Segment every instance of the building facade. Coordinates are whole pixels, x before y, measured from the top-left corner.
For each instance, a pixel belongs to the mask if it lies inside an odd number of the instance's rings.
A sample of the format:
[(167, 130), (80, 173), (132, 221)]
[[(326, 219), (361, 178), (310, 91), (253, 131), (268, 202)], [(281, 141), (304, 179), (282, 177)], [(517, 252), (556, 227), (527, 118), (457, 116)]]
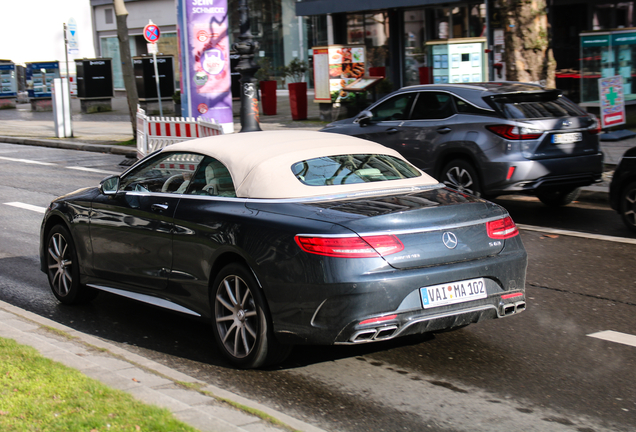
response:
[[(391, 88), (427, 82), (465, 82), (506, 79), (502, 62), (504, 26), (502, 0), (444, 2), (437, 0), (370, 0), (363, 2), (354, 0), (249, 0), (252, 35), (260, 46), (257, 56), (269, 58), (275, 70), (296, 58), (312, 63), (311, 47), (338, 44), (364, 45), (366, 49), (366, 67), (381, 68)], [(554, 54), (557, 61), (557, 86), (564, 88), (577, 100), (579, 86), (576, 80), (581, 68), (581, 33), (633, 27), (636, 23), (636, 12), (633, 1), (579, 0), (546, 0)], [(178, 51), (175, 0), (127, 0), (128, 24), (132, 55), (143, 55), (147, 53), (146, 43), (142, 35), (143, 28), (150, 19), (162, 29), (158, 52), (175, 56), (175, 79), (179, 81)], [(113, 0), (91, 0), (97, 56), (113, 58), (115, 89), (124, 88), (121, 76)], [(239, 33), (238, 0), (228, 0), (230, 44), (237, 40)], [(284, 83), (280, 72), (275, 72), (281, 89)], [(307, 74), (307, 79), (312, 87), (312, 74)]]

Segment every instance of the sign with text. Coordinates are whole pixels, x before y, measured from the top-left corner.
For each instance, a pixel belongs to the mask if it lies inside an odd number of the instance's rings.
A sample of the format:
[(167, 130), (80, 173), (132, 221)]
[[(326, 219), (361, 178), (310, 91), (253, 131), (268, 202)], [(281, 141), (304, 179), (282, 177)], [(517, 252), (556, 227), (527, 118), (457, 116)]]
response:
[(184, 115), (190, 117), (201, 117), (215, 120), (223, 126), (225, 134), (233, 132), (233, 124), (230, 59), (228, 32), (228, 17), (227, 0), (177, 0), (178, 30), (180, 43), (181, 81), (181, 98)]
[(602, 128), (624, 124), (626, 123), (626, 119), (624, 99), (623, 82), (622, 76), (618, 75), (599, 79), (600, 112)]

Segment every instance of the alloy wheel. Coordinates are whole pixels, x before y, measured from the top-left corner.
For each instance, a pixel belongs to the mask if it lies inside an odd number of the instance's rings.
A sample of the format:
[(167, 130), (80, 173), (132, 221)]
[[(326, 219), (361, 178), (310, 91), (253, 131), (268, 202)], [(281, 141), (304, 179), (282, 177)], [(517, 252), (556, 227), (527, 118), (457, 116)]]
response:
[(621, 207), (621, 213), (626, 226), (633, 230), (636, 230), (636, 183), (632, 183), (627, 186), (623, 195)]
[(258, 315), (252, 292), (244, 280), (235, 275), (229, 275), (222, 280), (216, 292), (215, 303), (215, 323), (222, 343), (229, 354), (236, 358), (244, 358), (251, 353), (258, 341)]
[(470, 173), (465, 169), (461, 167), (457, 166), (453, 166), (445, 173), (446, 179), (443, 183), (461, 192), (465, 192), (471, 194), (475, 194), (474, 187), (474, 181)]
[(72, 271), (73, 262), (72, 257), (72, 247), (64, 236), (60, 233), (55, 233), (50, 238), (48, 246), (48, 270), (52, 287), (59, 296), (64, 297), (68, 295), (72, 287), (73, 282)]

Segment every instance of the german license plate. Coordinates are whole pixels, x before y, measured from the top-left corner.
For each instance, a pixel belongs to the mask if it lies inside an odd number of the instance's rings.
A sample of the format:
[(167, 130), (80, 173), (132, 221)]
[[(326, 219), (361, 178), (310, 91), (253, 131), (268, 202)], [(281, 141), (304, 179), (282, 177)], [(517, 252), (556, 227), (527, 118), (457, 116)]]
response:
[(555, 144), (571, 143), (578, 142), (582, 141), (582, 133), (564, 133), (562, 134), (554, 134), (552, 137), (552, 143)]
[(487, 297), (485, 282), (483, 278), (472, 279), (425, 287), (420, 288), (420, 292), (423, 306), (425, 309), (470, 301)]

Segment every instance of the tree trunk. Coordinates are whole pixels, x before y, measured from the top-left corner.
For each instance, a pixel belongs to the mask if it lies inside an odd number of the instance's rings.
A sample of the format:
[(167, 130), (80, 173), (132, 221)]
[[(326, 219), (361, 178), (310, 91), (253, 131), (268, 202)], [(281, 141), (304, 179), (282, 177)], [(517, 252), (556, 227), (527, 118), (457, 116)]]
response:
[(536, 83), (551, 88), (555, 88), (555, 76), (556, 62), (552, 53), (548, 20), (545, 0), (504, 0), (505, 46), (504, 59), (506, 66), (506, 80), (513, 81)]
[(130, 50), (127, 22), (128, 13), (124, 4), (124, 0), (114, 0), (114, 5), (116, 16), (117, 30), (124, 83), (127, 97), (129, 112), (133, 133), (133, 137), (136, 141), (137, 135), (137, 129), (136, 114), (138, 102), (138, 95), (135, 82), (133, 65)]

